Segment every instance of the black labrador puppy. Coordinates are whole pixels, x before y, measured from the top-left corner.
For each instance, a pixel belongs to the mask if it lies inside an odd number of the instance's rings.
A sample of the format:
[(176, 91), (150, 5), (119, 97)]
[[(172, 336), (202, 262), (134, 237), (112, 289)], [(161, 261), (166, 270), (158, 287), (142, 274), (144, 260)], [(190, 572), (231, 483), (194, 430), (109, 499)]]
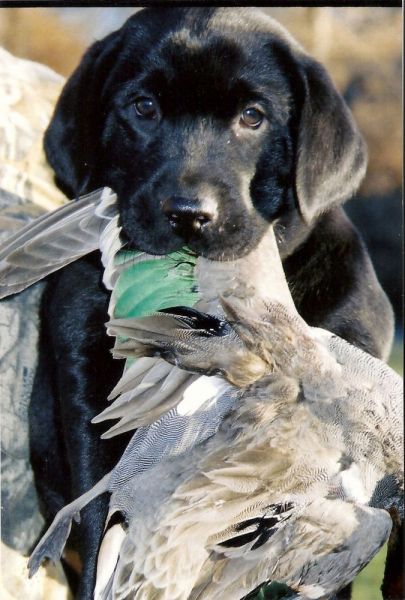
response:
[[(188, 245), (194, 252), (217, 260), (241, 256), (258, 242), (268, 221), (274, 223), (288, 281), (298, 310), (310, 325), (324, 327), (375, 355), (386, 358), (392, 338), (393, 320), (391, 308), (378, 282), (362, 241), (339, 205), (355, 192), (367, 167), (365, 146), (349, 111), (323, 67), (307, 55), (282, 27), (259, 11), (234, 8), (163, 8), (142, 10), (129, 19), (123, 27), (92, 46), (64, 88), (45, 136), (45, 150), (59, 186), (71, 198), (103, 186), (110, 186), (118, 195), (123, 238), (127, 246), (162, 255)], [(111, 341), (105, 333), (109, 295), (102, 285), (99, 255), (94, 253), (51, 277), (42, 302), (42, 327), (38, 365), (30, 410), (32, 464), (47, 525), (61, 507), (93, 486), (116, 462), (128, 439), (124, 436), (107, 441), (98, 439), (103, 427), (91, 425), (89, 420), (104, 408), (107, 396), (121, 374), (123, 364), (110, 358)], [(77, 594), (81, 598), (92, 598), (96, 559), (108, 498), (102, 497), (88, 506), (70, 544), (79, 551), (82, 568)], [(74, 562), (66, 554), (67, 571)]]

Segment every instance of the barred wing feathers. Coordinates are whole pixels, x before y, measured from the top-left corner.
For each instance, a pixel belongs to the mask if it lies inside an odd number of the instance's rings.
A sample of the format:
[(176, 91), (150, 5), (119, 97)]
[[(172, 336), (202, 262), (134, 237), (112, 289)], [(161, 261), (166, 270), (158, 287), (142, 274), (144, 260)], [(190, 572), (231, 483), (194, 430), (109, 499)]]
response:
[[(27, 225), (3, 242), (0, 246), (0, 298), (19, 292), (53, 272), (86, 254), (99, 248), (100, 233), (111, 220), (115, 214), (115, 196), (107, 187), (85, 196), (74, 202), (70, 202), (49, 213), (43, 215)], [(102, 206), (102, 211), (98, 210)]]

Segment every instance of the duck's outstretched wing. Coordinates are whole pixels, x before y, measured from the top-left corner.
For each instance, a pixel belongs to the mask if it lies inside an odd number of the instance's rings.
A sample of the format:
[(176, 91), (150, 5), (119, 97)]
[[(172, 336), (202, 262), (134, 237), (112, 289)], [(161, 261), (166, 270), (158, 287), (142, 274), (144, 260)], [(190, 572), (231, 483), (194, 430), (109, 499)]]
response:
[(115, 218), (117, 213), (115, 204), (116, 196), (109, 188), (103, 188), (80, 198), (76, 201), (68, 203), (34, 220), (0, 244), (0, 298), (19, 292), (53, 272), (86, 254), (98, 248), (100, 244), (100, 235), (108, 224)]

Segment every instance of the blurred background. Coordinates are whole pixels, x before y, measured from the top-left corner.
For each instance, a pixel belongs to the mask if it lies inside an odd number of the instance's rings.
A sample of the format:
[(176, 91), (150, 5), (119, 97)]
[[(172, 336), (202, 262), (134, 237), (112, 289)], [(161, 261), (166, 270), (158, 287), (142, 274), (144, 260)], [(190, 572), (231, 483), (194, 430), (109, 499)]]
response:
[[(402, 8), (376, 7), (295, 7), (291, 8), (266, 8), (262, 10), (279, 20), (303, 45), (308, 52), (324, 64), (352, 110), (367, 143), (369, 154), (369, 165), (366, 177), (357, 196), (345, 204), (348, 214), (362, 233), (369, 250), (379, 278), (394, 307), (396, 319), (396, 339), (390, 363), (402, 373), (402, 341), (403, 337), (402, 316), (402, 167), (403, 163), (402, 86)], [(50, 8), (0, 8), (0, 45), (17, 57), (30, 59), (47, 65), (67, 78), (77, 65), (85, 49), (93, 42), (117, 28), (138, 9), (106, 7)], [(382, 576), (383, 550), (356, 581), (354, 600), (380, 600), (381, 595), (378, 590)]]

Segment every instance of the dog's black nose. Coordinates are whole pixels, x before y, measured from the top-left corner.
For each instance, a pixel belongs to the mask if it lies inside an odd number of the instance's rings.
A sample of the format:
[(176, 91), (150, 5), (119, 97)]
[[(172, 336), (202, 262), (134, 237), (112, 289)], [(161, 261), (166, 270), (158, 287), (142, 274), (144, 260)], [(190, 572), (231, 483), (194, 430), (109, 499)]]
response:
[(163, 212), (169, 220), (170, 224), (174, 230), (185, 238), (189, 237), (198, 232), (210, 223), (214, 218), (214, 211), (198, 200), (191, 199), (178, 196), (174, 196), (164, 201), (162, 205)]

